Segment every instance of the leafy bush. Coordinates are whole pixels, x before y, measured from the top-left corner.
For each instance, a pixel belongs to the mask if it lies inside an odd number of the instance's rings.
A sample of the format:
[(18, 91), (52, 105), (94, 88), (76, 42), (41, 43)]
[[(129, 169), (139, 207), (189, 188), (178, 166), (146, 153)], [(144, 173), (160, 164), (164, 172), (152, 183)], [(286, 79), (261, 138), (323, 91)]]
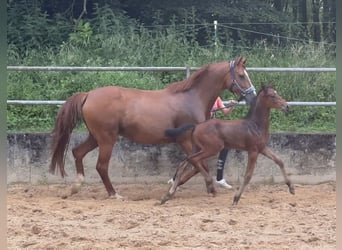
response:
[[(120, 13), (115, 12), (109, 8), (104, 7), (96, 9), (96, 14), (92, 19), (85, 21), (81, 20), (76, 22), (73, 30), (67, 21), (60, 18), (58, 25), (50, 25), (45, 16), (36, 14), (40, 21), (38, 27), (34, 26), (35, 22), (23, 14), (18, 21), (31, 23), (24, 29), (29, 28), (34, 36), (26, 45), (26, 37), (19, 33), (11, 33), (16, 42), (9, 45), (8, 54), (8, 65), (70, 66), (200, 66), (217, 61), (230, 60), (241, 55), (248, 57), (247, 67), (335, 67), (335, 60), (326, 53), (326, 49), (317, 45), (292, 44), (286, 47), (274, 47), (261, 43), (257, 43), (251, 48), (224, 45), (219, 42), (217, 46), (201, 47), (193, 37), (196, 32), (195, 27), (170, 25), (165, 29), (149, 29)], [(17, 72), (11, 71), (8, 75), (8, 99), (37, 100), (64, 100), (75, 92), (86, 91), (102, 86), (111, 85), (118, 85), (131, 88), (148, 89), (162, 89), (168, 83), (180, 80), (185, 78), (185, 72), (47, 72), (29, 71)], [(336, 73), (312, 72), (307, 73), (299, 72), (257, 72), (249, 71), (250, 77), (258, 90), (261, 84), (271, 81), (280, 94), (288, 101), (336, 101), (335, 89)], [(293, 107), (291, 112), (287, 115), (277, 112), (272, 112), (272, 130), (277, 131), (320, 131), (335, 132), (335, 117), (336, 107)], [(37, 105), (23, 106), (8, 105), (7, 111), (8, 129), (12, 131), (51, 131), (59, 106), (41, 106)], [(242, 118), (246, 112), (246, 107), (238, 107), (229, 119)], [(39, 27), (45, 32), (49, 33), (49, 42), (41, 38)], [(223, 99), (227, 100), (235, 97), (225, 90), (222, 94)], [(211, 37), (208, 30), (208, 44), (212, 44)], [(70, 27), (66, 30), (60, 28), (65, 26)], [(188, 34), (188, 39), (183, 35)], [(57, 32), (63, 30), (61, 34)]]

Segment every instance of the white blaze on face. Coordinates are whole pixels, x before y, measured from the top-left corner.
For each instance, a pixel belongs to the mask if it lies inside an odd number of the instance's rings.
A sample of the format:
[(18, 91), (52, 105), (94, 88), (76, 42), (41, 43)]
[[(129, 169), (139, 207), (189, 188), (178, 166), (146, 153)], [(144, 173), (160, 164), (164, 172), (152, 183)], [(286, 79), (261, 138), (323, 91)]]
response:
[(244, 70), (244, 75), (245, 73), (246, 77), (251, 85), (252, 85), (251, 82), (251, 81), (248, 74), (246, 70)]
[(256, 94), (257, 96), (256, 91), (252, 83), (246, 70), (244, 68), (244, 73), (246, 76), (246, 77), (248, 80), (251, 86), (249, 87), (252, 88), (253, 88), (254, 95), (256, 96)]

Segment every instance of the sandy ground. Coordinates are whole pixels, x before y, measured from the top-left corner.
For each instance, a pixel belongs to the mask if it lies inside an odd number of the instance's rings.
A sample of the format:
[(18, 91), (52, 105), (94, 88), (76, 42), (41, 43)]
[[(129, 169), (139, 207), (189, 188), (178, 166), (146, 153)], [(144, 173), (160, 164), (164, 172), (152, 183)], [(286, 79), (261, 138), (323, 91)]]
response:
[(39, 186), (23, 185), (9, 185), (7, 199), (8, 213), (8, 249), (130, 249), (268, 249), (336, 249), (336, 190), (335, 183), (326, 183), (318, 185), (296, 185), (296, 195), (290, 195), (286, 185), (249, 185), (237, 206), (232, 206), (234, 191), (218, 188), (218, 195), (214, 198), (205, 193), (204, 183), (188, 183), (177, 192), (175, 198), (160, 206), (160, 199), (168, 188), (167, 184), (138, 183), (140, 184), (121, 184), (115, 186), (121, 195), (126, 197), (125, 201), (108, 199), (103, 184), (84, 185), (80, 193), (70, 196), (70, 185), (43, 185)]

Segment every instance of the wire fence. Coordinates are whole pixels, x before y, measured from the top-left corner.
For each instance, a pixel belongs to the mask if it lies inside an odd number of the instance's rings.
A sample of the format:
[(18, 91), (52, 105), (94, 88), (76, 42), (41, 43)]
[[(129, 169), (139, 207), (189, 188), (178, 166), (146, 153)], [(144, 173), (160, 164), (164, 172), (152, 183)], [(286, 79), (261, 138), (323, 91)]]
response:
[[(191, 72), (196, 70), (201, 67), (192, 67), (188, 66), (182, 67), (104, 67), (82, 66), (7, 66), (7, 71), (45, 71), (49, 72), (56, 71), (89, 72), (95, 72), (132, 71), (140, 71), (161, 72), (170, 71), (168, 72), (177, 71), (184, 71), (187, 77), (191, 76)], [(248, 67), (247, 69), (248, 71), (271, 72), (336, 72), (336, 68), (292, 68), (270, 67)], [(7, 100), (7, 105), (61, 105), (66, 101), (54, 100)], [(336, 106), (336, 102), (288, 102), (289, 105), (294, 106)], [(245, 102), (241, 102), (237, 105), (245, 105)], [(228, 103), (224, 101), (225, 104)]]

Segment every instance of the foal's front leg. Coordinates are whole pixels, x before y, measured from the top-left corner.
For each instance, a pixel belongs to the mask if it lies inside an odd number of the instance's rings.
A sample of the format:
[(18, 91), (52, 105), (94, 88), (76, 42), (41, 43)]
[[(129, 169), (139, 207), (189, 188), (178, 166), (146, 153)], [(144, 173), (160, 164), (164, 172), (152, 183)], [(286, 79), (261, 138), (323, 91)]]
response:
[(291, 194), (295, 194), (295, 189), (292, 183), (288, 177), (285, 170), (283, 161), (269, 148), (267, 146), (261, 153), (265, 156), (274, 161), (280, 168), (283, 176), (285, 180), (285, 182), (289, 188), (289, 191)]
[(239, 201), (242, 194), (246, 186), (247, 186), (251, 179), (253, 174), (256, 162), (258, 156), (258, 152), (248, 152), (248, 161), (246, 170), (243, 183), (240, 187), (238, 191), (234, 196), (233, 205), (237, 205), (238, 201)]

